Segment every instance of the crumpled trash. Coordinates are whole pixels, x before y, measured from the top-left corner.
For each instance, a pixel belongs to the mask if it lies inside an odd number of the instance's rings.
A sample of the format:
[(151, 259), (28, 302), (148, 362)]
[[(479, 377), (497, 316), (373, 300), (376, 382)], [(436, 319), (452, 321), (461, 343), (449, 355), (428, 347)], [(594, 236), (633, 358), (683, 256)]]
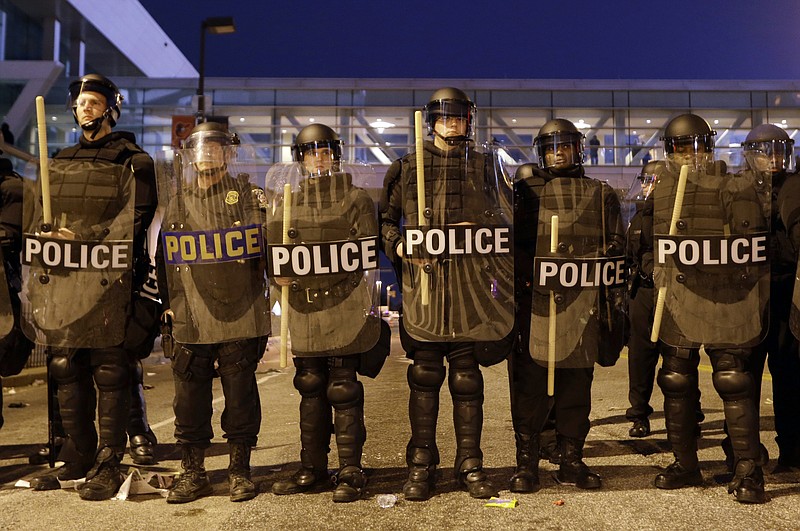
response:
[(483, 505), (486, 507), (515, 508), (518, 504), (517, 498), (507, 499), (492, 497)]
[(172, 476), (164, 476), (158, 473), (150, 472), (144, 476), (135, 468), (130, 468), (128, 474), (117, 493), (113, 499), (122, 501), (127, 500), (129, 496), (133, 495), (154, 494), (159, 494), (163, 497), (167, 496), (169, 488), (172, 483)]

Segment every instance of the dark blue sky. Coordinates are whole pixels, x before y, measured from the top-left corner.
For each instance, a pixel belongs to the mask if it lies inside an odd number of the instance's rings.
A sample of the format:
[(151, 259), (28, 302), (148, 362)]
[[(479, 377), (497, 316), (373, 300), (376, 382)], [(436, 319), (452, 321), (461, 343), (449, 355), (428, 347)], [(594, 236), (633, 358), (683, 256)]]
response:
[(431, 0), (343, 0), (336, 2), (313, 0), (229, 0), (140, 0), (192, 63), (198, 68), (201, 20), (213, 16), (234, 16), (238, 33), (231, 35), (206, 35), (206, 75), (242, 77), (467, 78), (660, 79), (800, 79), (800, 0), (556, 0), (435, 2)]

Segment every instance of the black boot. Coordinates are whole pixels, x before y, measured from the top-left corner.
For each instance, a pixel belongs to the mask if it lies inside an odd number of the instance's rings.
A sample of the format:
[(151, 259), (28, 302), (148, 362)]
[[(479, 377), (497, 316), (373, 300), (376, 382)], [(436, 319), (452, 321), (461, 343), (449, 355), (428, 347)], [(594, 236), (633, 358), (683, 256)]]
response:
[(538, 491), (540, 487), (538, 472), (539, 451), (538, 434), (532, 436), (527, 434), (515, 433), (516, 445), (516, 461), (517, 465), (515, 471), (510, 480), (510, 491), (517, 493), (529, 493)]
[(348, 465), (343, 468), (335, 477), (336, 488), (333, 494), (333, 501), (337, 503), (344, 503), (356, 501), (361, 498), (367, 483), (367, 479), (362, 469), (357, 466)]
[(657, 475), (654, 482), (655, 486), (660, 489), (677, 489), (690, 486), (701, 486), (703, 483), (703, 478), (701, 473), (699, 467), (691, 468), (686, 468), (677, 457), (675, 461), (665, 469), (665, 471)]
[(97, 501), (110, 499), (116, 494), (122, 483), (121, 473), (119, 467), (119, 457), (112, 448), (105, 446), (98, 451), (94, 465), (86, 476), (87, 481), (78, 488), (79, 494), (82, 499)]
[(167, 503), (186, 503), (211, 494), (213, 490), (204, 466), (204, 457), (205, 449), (194, 446), (185, 444), (182, 447), (182, 464), (183, 472), (176, 479), (167, 496)]
[(272, 492), (277, 495), (289, 495), (307, 492), (320, 487), (330, 485), (330, 478), (327, 468), (328, 461), (327, 457), (331, 432), (331, 410), (329, 404), (321, 397), (302, 397), (300, 405), (300, 420), (301, 442), (302, 446), (300, 454), (301, 468), (294, 473), (289, 479), (275, 482), (272, 486)]
[(471, 497), (479, 499), (486, 499), (499, 496), (499, 492), (488, 479), (488, 477), (482, 468), (482, 459), (474, 457), (463, 461), (459, 470), (458, 479), (459, 484), (467, 490)]
[(559, 445), (562, 457), (560, 468), (555, 475), (556, 481), (560, 484), (574, 485), (581, 489), (594, 489), (602, 487), (602, 480), (598, 474), (591, 472), (587, 465), (582, 461), (584, 441), (561, 436), (559, 438)]
[(229, 447), (230, 461), (228, 470), (229, 480), (230, 499), (234, 502), (250, 500), (256, 496), (257, 492), (257, 488), (251, 479), (250, 466), (251, 447), (245, 443), (229, 443)]
[(407, 450), (407, 460), (409, 464), (409, 474), (408, 479), (403, 487), (403, 493), (406, 500), (417, 501), (423, 501), (429, 499), (435, 487), (436, 477), (436, 465), (434, 453), (430, 450), (426, 448), (415, 448), (409, 447)]
[(154, 452), (155, 448), (154, 443), (149, 435), (150, 434), (139, 434), (130, 438), (130, 449), (129, 453), (135, 465), (153, 465), (155, 462)]
[(733, 479), (728, 486), (728, 492), (733, 494), (738, 502), (743, 503), (761, 504), (766, 503), (767, 499), (765, 492), (763, 472), (761, 467), (754, 460), (748, 459), (740, 459), (736, 465)]
[(57, 469), (53, 470), (49, 470), (45, 473), (31, 479), (30, 484), (35, 491), (56, 490), (61, 488), (60, 481), (69, 481), (84, 478), (92, 467), (94, 463), (72, 462), (68, 462)]

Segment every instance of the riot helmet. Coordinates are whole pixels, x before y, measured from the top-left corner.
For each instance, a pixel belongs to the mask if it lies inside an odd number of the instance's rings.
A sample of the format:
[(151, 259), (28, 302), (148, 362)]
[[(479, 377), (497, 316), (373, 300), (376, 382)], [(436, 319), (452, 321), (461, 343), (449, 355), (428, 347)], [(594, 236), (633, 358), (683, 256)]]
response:
[(555, 170), (559, 172), (568, 172), (573, 171), (582, 165), (584, 161), (584, 136), (571, 121), (564, 119), (554, 119), (545, 123), (540, 129), (534, 140), (534, 149), (537, 155), (539, 166), (546, 170)]
[(343, 142), (333, 129), (323, 124), (316, 123), (304, 127), (297, 135), (291, 149), (293, 160), (300, 163), (304, 173), (313, 176), (328, 175), (333, 172), (339, 171), (342, 157), (342, 150)]
[[(121, 113), (120, 107), (124, 98), (115, 84), (107, 78), (98, 74), (88, 74), (69, 84), (68, 104), (72, 111), (75, 122), (85, 131), (92, 132), (92, 139), (96, 136), (106, 119), (110, 127), (114, 127)], [(100, 109), (100, 114), (92, 113), (94, 118), (88, 121), (79, 117), (78, 106), (89, 106)], [(100, 94), (105, 98), (105, 102), (98, 100), (87, 93)]]
[[(428, 136), (436, 135), (449, 144), (468, 141), (472, 139), (476, 112), (476, 107), (465, 92), (459, 89), (451, 87), (445, 87), (434, 92), (429, 101), (424, 107), (424, 116), (427, 126)], [(443, 124), (437, 132), (436, 122), (443, 118)]]
[(635, 184), (638, 184), (639, 189), (638, 198), (643, 200), (648, 198), (652, 194), (660, 174), (661, 170), (663, 167), (663, 163), (659, 161), (651, 161), (642, 167), (641, 172), (637, 175)]
[(694, 114), (683, 114), (674, 118), (669, 122), (661, 139), (664, 143), (664, 147), (667, 164), (671, 171), (679, 172), (682, 165), (686, 165), (695, 170), (704, 170), (708, 164), (714, 160), (714, 137), (716, 133), (702, 117)]
[(751, 170), (755, 171), (776, 173), (792, 171), (794, 165), (793, 148), (794, 140), (789, 137), (785, 130), (778, 126), (771, 124), (761, 124), (752, 129), (743, 143), (744, 156)]
[(217, 122), (203, 122), (195, 126), (188, 138), (184, 142), (182, 154), (185, 163), (191, 164), (196, 170), (198, 177), (198, 183), (205, 188), (219, 181), (227, 170), (227, 163), (235, 158), (235, 152), (240, 143), (238, 136), (228, 130), (226, 126)]

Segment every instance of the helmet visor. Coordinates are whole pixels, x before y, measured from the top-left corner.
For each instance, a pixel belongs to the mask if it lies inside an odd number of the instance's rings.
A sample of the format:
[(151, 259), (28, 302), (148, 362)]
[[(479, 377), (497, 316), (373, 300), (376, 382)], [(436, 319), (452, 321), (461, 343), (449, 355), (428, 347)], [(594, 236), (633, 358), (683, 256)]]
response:
[(793, 140), (770, 140), (768, 141), (754, 142), (746, 143), (744, 147), (744, 156), (750, 169), (754, 171), (775, 173), (783, 171), (790, 172), (794, 171)]
[(461, 140), (473, 139), (476, 108), (472, 101), (445, 99), (432, 101), (425, 106), (424, 113), (429, 135), (436, 134), (446, 139)]
[(545, 169), (568, 169), (583, 164), (584, 158), (584, 144), (583, 135), (572, 132), (558, 132), (537, 137), (535, 141), (535, 145), (539, 166)]

